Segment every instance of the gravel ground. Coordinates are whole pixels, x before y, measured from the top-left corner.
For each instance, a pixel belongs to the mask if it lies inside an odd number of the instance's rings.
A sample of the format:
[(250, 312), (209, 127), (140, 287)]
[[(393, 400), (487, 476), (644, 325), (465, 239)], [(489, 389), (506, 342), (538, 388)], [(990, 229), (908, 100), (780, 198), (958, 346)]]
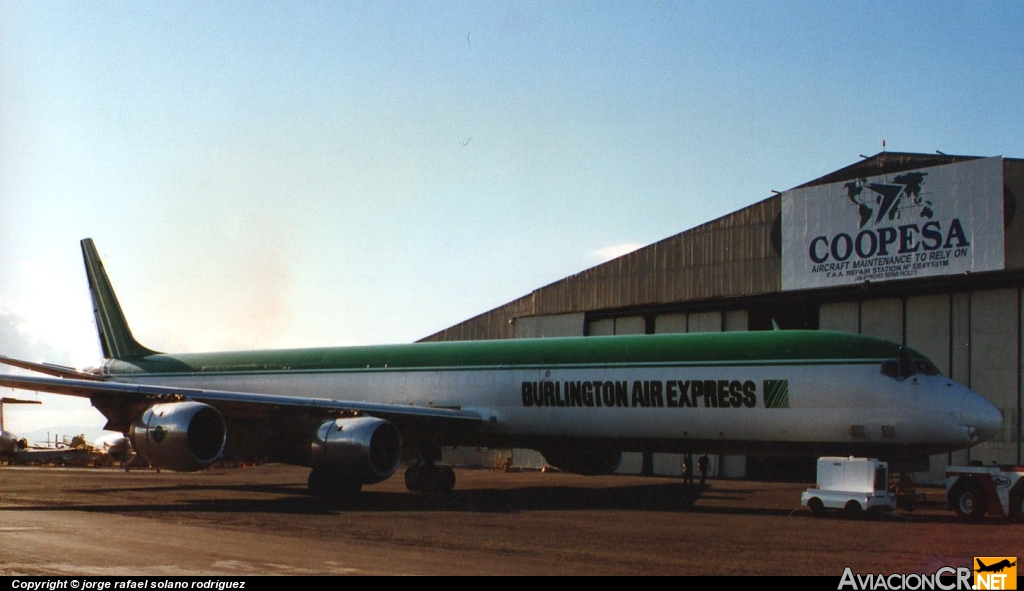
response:
[(969, 566), (974, 556), (1024, 555), (1024, 526), (991, 519), (979, 524), (962, 524), (944, 506), (943, 491), (930, 488), (916, 511), (874, 519), (814, 518), (798, 504), (803, 484), (711, 480), (706, 488), (684, 485), (679, 479), (624, 476), (586, 477), (557, 473), (457, 470), (457, 490), (443, 498), (406, 492), (401, 474), (365, 489), (359, 500), (343, 506), (305, 495), (306, 469), (269, 465), (184, 474), (139, 470), (0, 467), (0, 573), (8, 575), (48, 575), (453, 574), (824, 575), (838, 577), (848, 565), (856, 573), (932, 573), (942, 566)]

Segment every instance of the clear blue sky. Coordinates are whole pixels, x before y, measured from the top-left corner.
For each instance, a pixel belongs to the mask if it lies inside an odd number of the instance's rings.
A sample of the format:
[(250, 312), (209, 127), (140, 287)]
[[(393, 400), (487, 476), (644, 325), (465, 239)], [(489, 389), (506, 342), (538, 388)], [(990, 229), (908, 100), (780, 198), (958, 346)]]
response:
[[(0, 354), (79, 365), (99, 357), (77, 240), (93, 236), (138, 338), (153, 349), (180, 351), (406, 342), (416, 340), (632, 248), (677, 233), (882, 150), (964, 154), (1024, 157), (1024, 40), (1024, 4), (1017, 2), (175, 2), (0, 2)], [(94, 410), (46, 399), (43, 409), (14, 408), (7, 414), (11, 429), (93, 433), (103, 421)]]

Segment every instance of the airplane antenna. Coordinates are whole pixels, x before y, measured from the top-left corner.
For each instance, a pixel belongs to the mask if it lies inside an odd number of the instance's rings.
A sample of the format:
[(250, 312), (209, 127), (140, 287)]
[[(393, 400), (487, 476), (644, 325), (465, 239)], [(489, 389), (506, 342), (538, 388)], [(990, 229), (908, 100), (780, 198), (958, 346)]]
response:
[(781, 329), (775, 319), (773, 318), (771, 322), (772, 322), (773, 331), (780, 331)]

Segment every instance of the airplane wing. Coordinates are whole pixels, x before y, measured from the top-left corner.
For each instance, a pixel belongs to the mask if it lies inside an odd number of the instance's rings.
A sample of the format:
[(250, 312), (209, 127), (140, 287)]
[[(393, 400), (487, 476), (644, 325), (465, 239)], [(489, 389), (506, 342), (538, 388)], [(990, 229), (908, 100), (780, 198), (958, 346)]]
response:
[(45, 374), (65, 378), (71, 378), (87, 380), (100, 381), (104, 380), (101, 376), (94, 374), (80, 371), (76, 369), (59, 365), (47, 363), (35, 363), (16, 359), (0, 355), (0, 363)]
[(105, 410), (105, 406), (142, 404), (146, 406), (161, 402), (173, 402), (189, 400), (206, 403), (219, 408), (231, 417), (256, 418), (267, 414), (301, 410), (325, 412), (356, 411), (377, 417), (404, 422), (415, 419), (417, 423), (432, 422), (458, 428), (473, 428), (482, 422), (482, 417), (476, 412), (454, 408), (409, 406), (353, 401), (186, 388), (78, 379), (6, 375), (0, 374), (0, 387), (9, 387), (24, 390), (89, 398), (114, 424), (107, 427), (112, 430), (124, 431)]

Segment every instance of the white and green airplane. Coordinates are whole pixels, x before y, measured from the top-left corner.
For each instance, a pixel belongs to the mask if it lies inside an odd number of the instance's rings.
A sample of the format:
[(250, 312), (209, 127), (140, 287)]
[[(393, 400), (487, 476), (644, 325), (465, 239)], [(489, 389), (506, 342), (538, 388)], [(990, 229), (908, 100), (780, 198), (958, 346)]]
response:
[(199, 470), (225, 457), (311, 466), (309, 489), (316, 494), (349, 494), (390, 477), (404, 459), (417, 459), (405, 472), (409, 490), (435, 492), (451, 491), (456, 479), (451, 469), (434, 463), (445, 446), (519, 447), (539, 450), (551, 465), (576, 473), (597, 474), (614, 472), (624, 451), (717, 453), (768, 456), (858, 455), (918, 465), (930, 455), (966, 448), (995, 434), (1003, 424), (999, 410), (978, 394), (940, 374), (929, 360), (914, 350), (877, 338), (823, 331), (781, 331), (507, 340), (191, 354), (162, 354), (141, 346), (132, 335), (92, 240), (85, 239), (82, 248), (104, 358), (101, 366), (84, 371), (5, 358), (0, 361), (50, 376), (0, 376), (0, 386), (85, 397), (107, 418), (106, 429), (127, 434), (137, 452), (153, 465), (177, 471)]

